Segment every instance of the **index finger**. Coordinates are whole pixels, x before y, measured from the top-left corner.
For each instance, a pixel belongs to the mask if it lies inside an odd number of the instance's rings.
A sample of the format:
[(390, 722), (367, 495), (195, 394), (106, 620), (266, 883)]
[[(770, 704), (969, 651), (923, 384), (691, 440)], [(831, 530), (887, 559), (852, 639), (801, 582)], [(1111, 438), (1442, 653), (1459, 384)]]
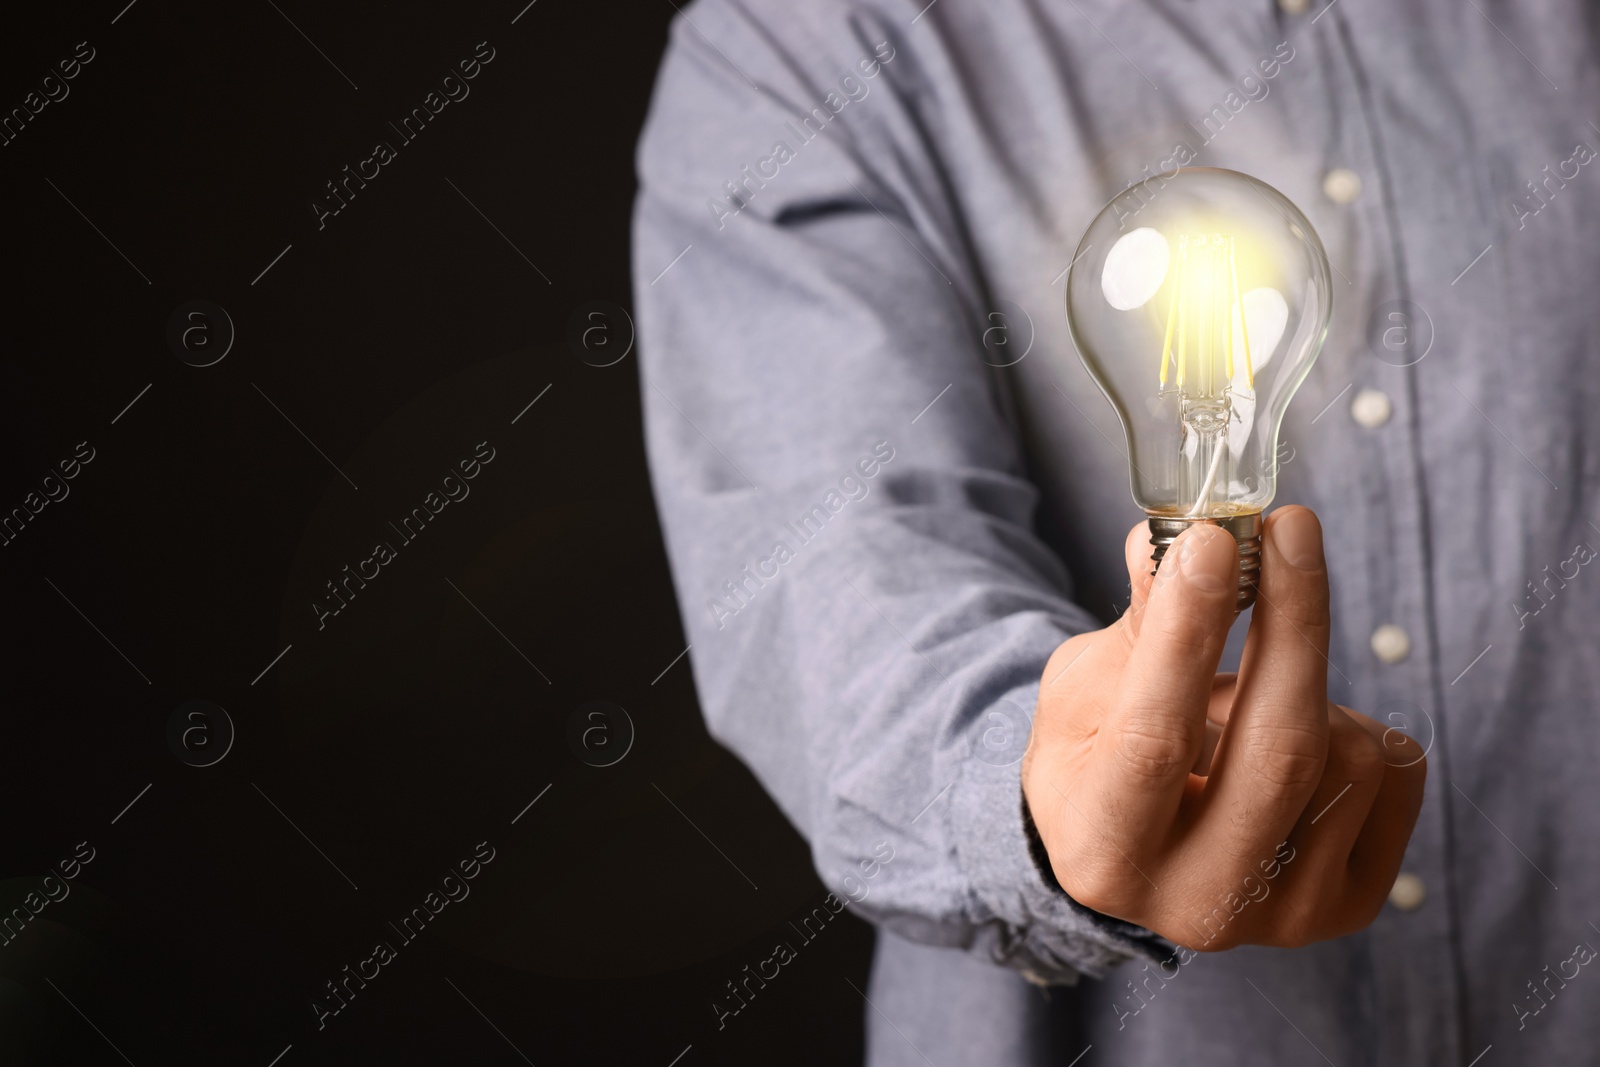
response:
[(1327, 655), (1331, 627), (1328, 578), (1323, 557), (1321, 528), (1314, 514), (1303, 507), (1286, 507), (1266, 521), (1258, 599), (1241, 662), (1231, 717), (1220, 741), (1205, 801), (1221, 811), (1249, 811), (1250, 819), (1229, 822), (1235, 835), (1257, 844), (1279, 841), (1299, 816), (1320, 779), (1327, 746)]

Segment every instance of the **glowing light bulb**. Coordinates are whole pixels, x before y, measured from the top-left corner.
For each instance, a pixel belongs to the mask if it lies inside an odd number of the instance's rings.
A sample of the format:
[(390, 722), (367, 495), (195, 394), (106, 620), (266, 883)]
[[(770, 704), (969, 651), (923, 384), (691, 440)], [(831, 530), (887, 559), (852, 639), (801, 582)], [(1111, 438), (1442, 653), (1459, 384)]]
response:
[(1240, 554), (1239, 610), (1254, 602), (1259, 571), (1261, 514), (1276, 493), (1278, 434), (1287, 406), (1322, 349), (1331, 315), (1332, 290), (1328, 260), (1315, 230), (1292, 202), (1266, 184), (1236, 171), (1189, 167), (1132, 185), (1107, 204), (1085, 231), (1067, 282), (1066, 315), (1079, 355), (1117, 412), (1126, 433), (1133, 500), (1148, 513), (1157, 567), (1167, 547), (1186, 526), (1200, 521), (1222, 526), (1236, 538)]

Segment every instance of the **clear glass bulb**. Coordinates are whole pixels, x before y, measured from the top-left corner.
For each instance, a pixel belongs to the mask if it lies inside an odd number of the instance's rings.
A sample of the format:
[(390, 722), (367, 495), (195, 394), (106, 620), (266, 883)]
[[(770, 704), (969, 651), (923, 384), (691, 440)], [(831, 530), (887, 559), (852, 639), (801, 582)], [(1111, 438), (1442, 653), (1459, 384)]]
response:
[(1239, 540), (1241, 564), (1240, 609), (1253, 603), (1259, 564), (1261, 514), (1276, 492), (1278, 433), (1287, 406), (1323, 347), (1331, 315), (1332, 289), (1328, 259), (1312, 226), (1290, 200), (1258, 179), (1222, 168), (1185, 168), (1129, 186), (1100, 212), (1084, 234), (1069, 275), (1066, 296), (1067, 321), (1081, 359), (1119, 415), (1126, 434), (1133, 499), (1149, 516), (1157, 560), (1184, 527), (1197, 521), (1223, 525)]

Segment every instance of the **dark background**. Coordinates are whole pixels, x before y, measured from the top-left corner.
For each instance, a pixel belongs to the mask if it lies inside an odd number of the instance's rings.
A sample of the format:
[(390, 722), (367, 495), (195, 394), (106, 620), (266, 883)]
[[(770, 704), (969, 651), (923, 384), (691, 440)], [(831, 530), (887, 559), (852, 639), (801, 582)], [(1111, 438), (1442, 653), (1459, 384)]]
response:
[[(805, 846), (746, 770), (704, 732), (645, 473), (630, 314), (628, 235), (634, 152), (673, 3), (312, 4), (290, 0), (213, 4), (111, 0), (8, 13), (0, 41), (0, 112), (8, 114), (85, 40), (95, 56), (0, 151), (6, 224), (0, 517), (18, 512), (0, 556), (5, 615), (0, 914), (11, 914), (74, 851), (94, 858), (0, 950), (0, 1063), (221, 1063), (846, 1063), (859, 1059), (870, 929), (847, 913), (802, 945), (788, 923), (824, 899)], [(390, 129), (482, 42), (495, 56), (410, 144)], [(720, 1030), (711, 1002), (784, 939), (799, 957)], [(483, 842), (494, 857), (412, 942), (393, 928)], [(320, 226), (311, 204), (382, 139), (397, 156)], [(311, 1003), (383, 941), (396, 956), (320, 1027)], [(477, 450), (485, 462), (409, 543), (391, 528)], [(326, 588), (382, 541), (396, 554), (340, 608)], [(180, 306), (207, 301), (190, 334), (168, 339)], [(93, 452), (69, 482), (57, 464)]]

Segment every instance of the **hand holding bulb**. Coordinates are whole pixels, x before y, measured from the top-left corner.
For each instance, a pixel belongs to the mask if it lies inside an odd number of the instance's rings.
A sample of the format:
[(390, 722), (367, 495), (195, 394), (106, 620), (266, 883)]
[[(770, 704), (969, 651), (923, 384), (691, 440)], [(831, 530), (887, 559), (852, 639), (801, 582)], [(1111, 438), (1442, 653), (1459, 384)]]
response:
[[(1426, 754), (1411, 739), (1327, 698), (1329, 593), (1319, 521), (1306, 508), (1284, 507), (1263, 523), (1262, 512), (1275, 493), (1277, 435), (1284, 410), (1322, 347), (1332, 306), (1327, 261), (1311, 225), (1289, 201), (1262, 183), (1228, 170), (1188, 169), (1130, 187), (1103, 210), (1085, 234), (1068, 283), (1068, 319), (1084, 363), (1117, 410), (1126, 431), (1134, 499), (1150, 517), (1130, 531), (1126, 547), (1132, 602), (1114, 625), (1062, 643), (1044, 670), (1031, 739), (1020, 769), (1025, 800), (1060, 886), (1078, 902), (1201, 951), (1253, 944), (1293, 947), (1358, 931), (1374, 920), (1394, 882), (1423, 799)], [(1256, 602), (1239, 673), (1216, 673), (1236, 613)]]
[(1043, 671), (1032, 736), (1021, 766), (1024, 795), (1058, 882), (1073, 899), (1097, 911), (1141, 925), (1193, 950), (1212, 951), (1248, 944), (1294, 947), (1354, 932), (1374, 920), (1394, 882), (1422, 802), (1426, 763), (1417, 742), (1327, 698), (1329, 599), (1320, 524), (1305, 508), (1285, 507), (1264, 523), (1260, 584), (1265, 607), (1254, 614), (1238, 675), (1215, 673), (1236, 605), (1240, 569), (1235, 539), (1217, 526), (1193, 523), (1170, 544), (1161, 570), (1152, 574), (1151, 547), (1143, 523), (1131, 529), (1126, 546), (1133, 602), (1113, 626), (1067, 640)]

